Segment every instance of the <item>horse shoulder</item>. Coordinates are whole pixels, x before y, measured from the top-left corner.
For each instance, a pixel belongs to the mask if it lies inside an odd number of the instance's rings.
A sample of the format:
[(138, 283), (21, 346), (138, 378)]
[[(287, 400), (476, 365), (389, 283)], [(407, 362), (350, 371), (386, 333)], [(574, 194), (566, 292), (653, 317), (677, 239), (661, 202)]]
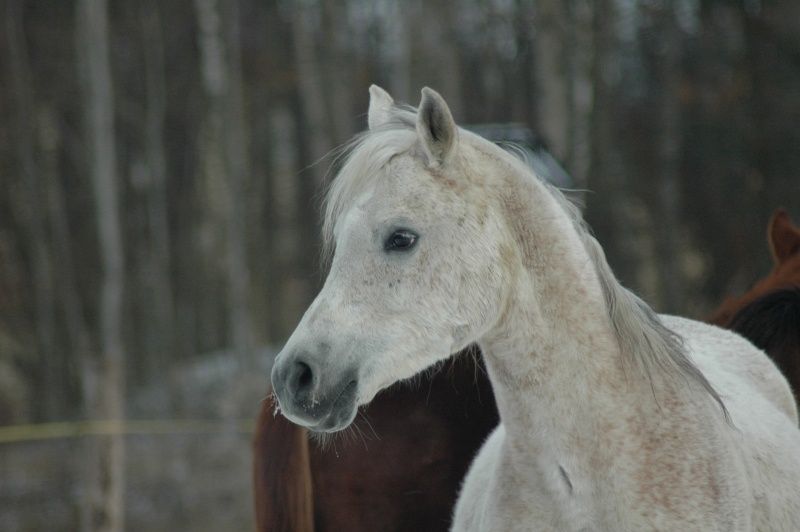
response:
[[(737, 334), (701, 323), (683, 319), (666, 317), (664, 322), (684, 337), (693, 360), (720, 394), (731, 415), (732, 426), (724, 432), (741, 460), (742, 472), (746, 476), (751, 507), (752, 530), (800, 530), (800, 504), (796, 492), (797, 480), (800, 476), (800, 433), (796, 407), (791, 390), (786, 380), (768, 356)], [(730, 467), (740, 468), (731, 462)]]

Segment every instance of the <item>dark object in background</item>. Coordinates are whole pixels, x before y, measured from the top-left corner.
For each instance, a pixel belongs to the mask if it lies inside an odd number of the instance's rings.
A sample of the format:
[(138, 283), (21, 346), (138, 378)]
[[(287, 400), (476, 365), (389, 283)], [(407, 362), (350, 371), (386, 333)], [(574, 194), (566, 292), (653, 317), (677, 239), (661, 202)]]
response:
[(786, 376), (793, 390), (796, 400), (800, 391), (800, 277), (796, 286), (767, 293), (746, 306), (735, 315), (729, 324), (729, 328), (745, 337), (758, 347), (766, 352)]
[(466, 129), (480, 135), (506, 149), (515, 147), (520, 149), (524, 159), (537, 175), (561, 189), (571, 189), (575, 183), (573, 178), (551, 154), (542, 138), (537, 135), (525, 125), (516, 123), (499, 123), (493, 124), (467, 125)]
[(768, 244), (773, 261), (773, 269), (768, 275), (754, 284), (751, 289), (741, 296), (729, 296), (723, 302), (706, 320), (710, 323), (728, 328), (733, 317), (747, 305), (772, 291), (784, 288), (800, 286), (800, 227), (794, 225), (788, 213), (783, 209), (777, 209), (772, 215), (767, 227), (767, 236)]
[(760, 280), (746, 293), (738, 297), (728, 297), (712, 315), (709, 322), (732, 330), (742, 335), (768, 354), (787, 378), (796, 398), (800, 397), (800, 228), (794, 225), (786, 211), (778, 209), (773, 215), (768, 225), (768, 241), (774, 264), (773, 270), (764, 278)]

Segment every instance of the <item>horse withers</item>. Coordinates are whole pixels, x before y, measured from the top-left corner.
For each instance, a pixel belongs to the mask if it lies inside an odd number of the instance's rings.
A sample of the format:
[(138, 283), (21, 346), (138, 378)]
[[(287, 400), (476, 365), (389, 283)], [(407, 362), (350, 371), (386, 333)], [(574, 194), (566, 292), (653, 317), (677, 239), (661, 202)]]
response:
[(616, 281), (599, 246), (559, 194), (537, 179), (519, 160), (481, 138), (456, 127), (445, 101), (433, 90), (423, 89), (421, 105), (413, 112), (397, 108), (385, 91), (373, 86), (369, 115), (370, 130), (356, 141), (326, 200), (325, 235), (335, 250), (326, 283), (277, 358), (271, 380), (284, 417), (317, 432), (335, 432), (351, 425), (361, 405), (369, 403), (379, 391), (440, 361), (474, 342), (481, 347), (502, 421), (483, 446), (468, 473), (456, 507), (453, 530), (601, 529), (606, 530), (800, 530), (800, 432), (793, 397), (784, 377), (762, 352), (737, 335), (691, 320), (660, 316)]

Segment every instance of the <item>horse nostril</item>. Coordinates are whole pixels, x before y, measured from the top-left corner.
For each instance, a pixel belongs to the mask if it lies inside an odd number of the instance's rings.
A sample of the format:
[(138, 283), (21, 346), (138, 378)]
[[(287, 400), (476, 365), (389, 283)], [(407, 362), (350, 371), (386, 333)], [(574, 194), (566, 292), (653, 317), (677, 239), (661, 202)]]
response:
[(289, 388), (291, 393), (296, 401), (306, 401), (313, 391), (314, 385), (314, 373), (310, 365), (302, 361), (296, 361), (292, 367), (289, 380)]
[(302, 362), (297, 362), (297, 366), (299, 367), (298, 390), (306, 388), (311, 385), (313, 378), (313, 374), (311, 369), (306, 363)]

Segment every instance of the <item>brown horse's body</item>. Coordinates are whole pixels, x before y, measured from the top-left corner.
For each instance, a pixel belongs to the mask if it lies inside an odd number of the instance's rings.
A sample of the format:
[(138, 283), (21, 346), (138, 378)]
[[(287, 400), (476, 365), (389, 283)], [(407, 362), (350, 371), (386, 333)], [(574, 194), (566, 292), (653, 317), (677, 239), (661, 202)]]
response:
[(420, 377), (419, 385), (397, 385), (377, 396), (363, 412), (366, 419), (357, 420), (363, 435), (337, 436), (323, 450), (317, 444), (308, 442), (305, 430), (274, 414), (271, 401), (265, 401), (259, 418), (255, 441), (254, 478), (257, 530), (275, 532), (346, 531), (447, 531), (460, 484), (474, 455), (488, 434), (499, 422), (490, 384), (478, 357), (462, 354), (433, 375)]
[(712, 323), (736, 331), (769, 354), (787, 378), (797, 398), (800, 397), (800, 228), (794, 225), (786, 212), (780, 208), (772, 217), (768, 225), (768, 241), (774, 264), (773, 270), (742, 296), (727, 298), (708, 320)]
[(796, 398), (800, 396), (800, 228), (794, 225), (785, 210), (779, 209), (772, 217), (767, 228), (767, 238), (774, 265), (771, 272), (740, 297), (728, 297), (712, 315), (708, 322), (736, 331), (769, 354), (789, 381)]
[(782, 288), (766, 294), (747, 305), (734, 315), (729, 324), (729, 328), (745, 337), (768, 354), (787, 378), (796, 398), (800, 398), (800, 286), (790, 288)]
[[(379, 395), (363, 412), (369, 422), (360, 422), (365, 441), (358, 437), (339, 436), (324, 450), (308, 441), (306, 431), (276, 414), (270, 400), (264, 402), (258, 423), (254, 445), (254, 484), (258, 532), (395, 531), (427, 532), (448, 529), (459, 486), (476, 451), (499, 420), (490, 384), (478, 357), (461, 355), (434, 376), (421, 376), (419, 386), (396, 386)], [(800, 339), (793, 324), (800, 312), (800, 229), (792, 225), (786, 212), (778, 211), (769, 224), (769, 241), (776, 268), (742, 297), (727, 299), (708, 321), (738, 331), (768, 352), (787, 376), (796, 394), (800, 393)], [(757, 320), (768, 320), (771, 328), (762, 326)]]

